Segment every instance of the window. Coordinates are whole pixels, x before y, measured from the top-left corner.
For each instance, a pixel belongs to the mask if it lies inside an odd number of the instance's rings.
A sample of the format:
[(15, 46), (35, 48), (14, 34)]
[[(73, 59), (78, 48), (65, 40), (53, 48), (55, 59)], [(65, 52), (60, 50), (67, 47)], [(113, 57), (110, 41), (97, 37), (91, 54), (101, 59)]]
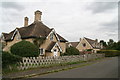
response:
[(86, 47), (86, 43), (83, 43), (83, 47)]
[(53, 33), (51, 33), (50, 35), (50, 39), (52, 42), (53, 38)]
[(42, 47), (40, 50), (39, 48), (40, 55), (43, 55), (44, 53), (44, 49)]
[(54, 48), (54, 52), (57, 52), (56, 48), (55, 50)]

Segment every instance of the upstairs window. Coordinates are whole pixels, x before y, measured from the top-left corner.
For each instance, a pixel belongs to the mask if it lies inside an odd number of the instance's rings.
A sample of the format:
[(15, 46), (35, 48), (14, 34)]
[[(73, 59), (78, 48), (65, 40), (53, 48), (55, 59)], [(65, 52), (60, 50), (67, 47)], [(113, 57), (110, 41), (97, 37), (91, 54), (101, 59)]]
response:
[(50, 39), (52, 42), (53, 38), (53, 33), (51, 33), (50, 35)]
[(82, 47), (86, 47), (86, 43), (81, 44), (84, 46)]

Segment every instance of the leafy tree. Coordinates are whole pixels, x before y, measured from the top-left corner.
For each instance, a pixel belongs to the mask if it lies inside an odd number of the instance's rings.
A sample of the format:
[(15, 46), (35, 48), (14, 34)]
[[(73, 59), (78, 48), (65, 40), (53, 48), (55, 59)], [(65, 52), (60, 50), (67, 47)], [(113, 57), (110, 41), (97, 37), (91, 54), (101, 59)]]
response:
[(100, 40), (100, 42), (103, 46), (105, 49), (107, 47), (107, 43), (103, 40)]
[(119, 41), (115, 44), (115, 48), (116, 50), (120, 50), (120, 41)]
[(35, 45), (34, 44), (27, 41), (22, 41), (20, 42), (19, 42), (15, 44), (11, 47), (11, 50), (10, 50), (12, 54), (17, 55), (23, 57), (35, 57), (39, 55), (39, 48)]
[(80, 54), (79, 50), (74, 47), (70, 46), (72, 47), (70, 47), (66, 49), (66, 53), (64, 54), (69, 55), (79, 55)]
[(114, 44), (114, 40), (113, 39), (109, 39), (108, 46), (110, 46)]

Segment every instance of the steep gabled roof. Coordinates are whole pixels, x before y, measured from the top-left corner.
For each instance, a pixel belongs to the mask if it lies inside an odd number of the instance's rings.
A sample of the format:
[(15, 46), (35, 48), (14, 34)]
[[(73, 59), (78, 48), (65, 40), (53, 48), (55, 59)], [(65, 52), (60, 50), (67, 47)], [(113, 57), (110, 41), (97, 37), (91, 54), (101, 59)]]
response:
[(1, 33), (3, 34), (6, 41), (11, 40), (11, 38), (15, 30), (14, 30), (9, 33)]
[[(99, 48), (95, 46), (99, 46), (100, 49), (100, 43), (99, 43), (95, 40), (94, 40), (84, 37), (90, 45), (94, 48)], [(95, 44), (95, 45), (94, 46), (94, 44)]]
[[(41, 22), (40, 21), (36, 21), (26, 27), (17, 28), (17, 29), (19, 32), (22, 39), (26, 38), (30, 38), (43, 37), (47, 37), (48, 35), (48, 34), (53, 30), (49, 28)], [(2, 35), (6, 36), (5, 37), (6, 42), (7, 40), (11, 40), (11, 36), (12, 37), (14, 32), (16, 31), (14, 30), (8, 34), (7, 33)], [(66, 40), (58, 34), (57, 34), (61, 42), (62, 41), (67, 42), (67, 40)]]
[(46, 47), (46, 51), (51, 51), (51, 50), (54, 46), (56, 43), (57, 42), (51, 42), (47, 48)]
[(58, 34), (57, 35), (59, 38), (61, 42), (68, 42), (68, 41)]
[(48, 46), (46, 49), (46, 51), (50, 52), (52, 50), (55, 45), (57, 45), (57, 46), (61, 52), (62, 50), (60, 46), (57, 42), (53, 42), (53, 40)]
[(92, 44), (96, 42), (97, 41), (84, 37), (89, 43), (92, 47)]
[(51, 29), (49, 28), (41, 22), (37, 21), (36, 21), (30, 25), (26, 27), (18, 28), (19, 31), (22, 38), (35, 37), (46, 37), (51, 31)]

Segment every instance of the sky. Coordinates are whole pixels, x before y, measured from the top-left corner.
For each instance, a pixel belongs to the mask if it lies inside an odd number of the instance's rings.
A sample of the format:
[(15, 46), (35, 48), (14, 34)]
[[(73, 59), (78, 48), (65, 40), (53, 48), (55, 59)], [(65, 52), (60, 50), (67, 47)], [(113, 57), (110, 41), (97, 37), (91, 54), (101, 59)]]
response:
[(41, 17), (42, 22), (50, 28), (54, 28), (56, 32), (62, 36), (69, 41), (79, 41), (80, 38), (86, 37), (94, 40), (95, 39), (108, 41), (109, 39), (113, 39), (114, 41), (118, 41), (118, 0), (103, 0), (105, 1), (97, 0), (35, 0), (37, 1), (29, 0), (25, 0), (27, 1), (21, 0), (16, 0), (11, 2), (11, 0), (5, 0), (0, 2), (0, 34), (3, 32), (8, 33), (13, 30), (17, 27), (23, 27), (24, 25), (24, 17), (26, 17), (26, 15), (29, 19), (29, 23), (30, 25), (33, 21), (34, 23), (34, 13), (36, 10), (40, 10), (42, 13), (42, 19)]

